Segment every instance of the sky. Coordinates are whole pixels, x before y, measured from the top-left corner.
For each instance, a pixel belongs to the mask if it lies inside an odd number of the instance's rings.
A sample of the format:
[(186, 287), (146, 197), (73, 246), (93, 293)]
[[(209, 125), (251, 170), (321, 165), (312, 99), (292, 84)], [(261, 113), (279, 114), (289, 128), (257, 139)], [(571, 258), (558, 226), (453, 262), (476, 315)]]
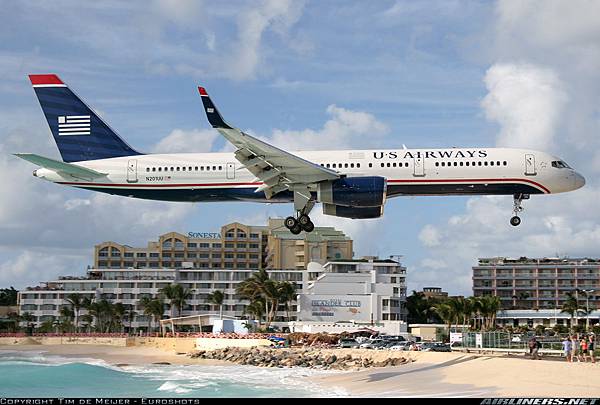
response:
[(322, 215), (318, 205), (311, 215), (317, 226), (336, 226), (355, 240), (355, 255), (400, 255), (408, 270), (408, 290), (437, 285), (452, 294), (472, 295), (471, 269), (479, 257), (501, 256), (518, 257), (600, 257), (600, 219), (597, 206), (600, 196), (600, 65), (600, 2), (580, 0), (498, 1), (301, 1), (297, 0), (217, 1), (176, 0), (86, 2), (59, 0), (53, 2), (0, 0), (0, 185), (0, 287), (22, 288), (63, 275), (81, 275), (93, 261), (93, 246), (107, 239), (137, 247), (169, 231), (215, 232), (232, 220), (261, 226), (269, 216), (286, 216), (293, 212), (291, 205), (241, 203), (195, 204), (144, 201), (67, 188), (31, 177), (34, 166), (15, 157), (11, 153), (29, 152), (57, 158), (58, 152), (26, 75), (32, 73), (56, 73), (134, 147), (145, 152), (199, 152), (227, 150), (226, 142), (207, 124), (196, 86), (204, 85), (228, 122), (289, 150), (370, 148), (525, 147), (557, 154), (586, 177), (585, 188), (561, 195), (535, 196), (525, 202), (521, 225), (515, 229), (508, 221), (512, 213), (512, 197), (404, 197), (388, 200), (383, 218), (371, 220), (349, 220)]

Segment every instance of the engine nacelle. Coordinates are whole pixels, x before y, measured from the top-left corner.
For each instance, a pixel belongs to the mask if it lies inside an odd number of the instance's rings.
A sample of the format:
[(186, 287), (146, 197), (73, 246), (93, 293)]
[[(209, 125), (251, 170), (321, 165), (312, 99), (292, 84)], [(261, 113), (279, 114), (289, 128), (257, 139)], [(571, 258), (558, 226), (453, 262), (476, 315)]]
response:
[(371, 176), (367, 177), (347, 177), (328, 182), (319, 183), (317, 191), (317, 200), (322, 203), (348, 207), (379, 207), (385, 204), (387, 189), (387, 183), (385, 178), (376, 176)]
[(349, 207), (331, 204), (323, 203), (323, 214), (328, 215), (347, 218), (358, 219), (362, 219), (377, 218), (383, 215), (383, 205), (378, 207)]

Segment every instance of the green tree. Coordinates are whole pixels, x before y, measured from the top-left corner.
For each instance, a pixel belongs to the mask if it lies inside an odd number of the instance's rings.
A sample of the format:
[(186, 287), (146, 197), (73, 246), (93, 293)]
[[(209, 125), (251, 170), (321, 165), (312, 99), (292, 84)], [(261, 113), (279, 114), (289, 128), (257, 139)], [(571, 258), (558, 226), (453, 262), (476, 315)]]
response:
[(211, 304), (219, 306), (219, 314), (221, 320), (223, 316), (223, 310), (222, 312), (224, 297), (225, 299), (225, 294), (221, 291), (220, 290), (216, 290), (208, 295), (208, 300)]
[(241, 298), (248, 299), (254, 308), (256, 302), (261, 302), (264, 306), (264, 313), (266, 317), (265, 323), (265, 327), (268, 328), (275, 314), (279, 301), (279, 295), (276, 281), (270, 280), (268, 273), (263, 269), (260, 270), (247, 279), (238, 284), (236, 292)]
[(0, 306), (16, 306), (17, 304), (17, 298), (18, 290), (14, 289), (12, 286), (9, 288), (0, 289)]
[(574, 327), (573, 318), (581, 312), (585, 312), (580, 307), (577, 298), (570, 292), (566, 294), (566, 299), (562, 306), (561, 312), (566, 313), (570, 315), (570, 324), (572, 330)]
[(144, 297), (139, 301), (139, 305), (143, 308), (145, 315), (149, 317), (148, 331), (152, 330), (151, 329), (151, 325), (152, 319), (157, 325), (159, 322), (162, 318), (164, 313), (164, 303), (161, 299), (157, 298), (152, 299), (148, 297)]
[(456, 313), (455, 308), (451, 305), (447, 303), (441, 303), (432, 307), (433, 311), (435, 311), (440, 318), (448, 325), (448, 333), (450, 333), (452, 321), (456, 318)]
[(286, 313), (286, 317), (289, 322), (290, 319), (290, 313), (289, 315), (290, 303), (296, 299), (297, 294), (295, 286), (291, 283), (287, 281), (282, 281), (277, 283), (276, 287), (278, 291), (279, 301), (284, 307)]
[(79, 315), (80, 311), (84, 306), (85, 302), (81, 295), (72, 293), (67, 296), (65, 300), (72, 308), (74, 312), (74, 321), (76, 330), (79, 331)]
[(192, 291), (185, 288), (180, 284), (173, 283), (173, 284), (168, 285), (159, 290), (159, 293), (169, 300), (170, 310), (170, 317), (173, 318), (174, 316), (174, 309), (177, 308), (180, 317), (183, 309), (187, 302), (192, 296)]
[(16, 332), (19, 328), (19, 323), (21, 319), (21, 318), (18, 313), (14, 312), (7, 313), (7, 317), (9, 321), (10, 327), (10, 331), (12, 332)]

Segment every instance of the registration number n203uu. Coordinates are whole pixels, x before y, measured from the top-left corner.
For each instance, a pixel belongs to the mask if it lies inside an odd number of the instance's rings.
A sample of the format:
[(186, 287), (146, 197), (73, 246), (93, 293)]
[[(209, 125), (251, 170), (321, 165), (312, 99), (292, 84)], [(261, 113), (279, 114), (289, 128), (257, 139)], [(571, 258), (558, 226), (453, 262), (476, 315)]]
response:
[(164, 176), (146, 176), (146, 181), (161, 181), (165, 180)]

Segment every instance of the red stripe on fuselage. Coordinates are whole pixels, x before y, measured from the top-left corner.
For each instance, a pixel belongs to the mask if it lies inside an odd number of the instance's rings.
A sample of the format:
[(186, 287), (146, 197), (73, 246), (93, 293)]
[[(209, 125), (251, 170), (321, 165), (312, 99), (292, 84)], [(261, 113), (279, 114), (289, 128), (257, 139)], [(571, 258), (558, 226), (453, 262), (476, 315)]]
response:
[[(119, 187), (134, 188), (143, 188), (188, 187), (213, 187), (236, 186), (259, 186), (264, 184), (261, 182), (248, 182), (226, 183), (210, 183), (188, 184), (133, 184), (95, 183), (61, 182), (57, 182), (60, 184), (79, 186)], [(522, 182), (529, 183), (538, 187), (548, 194), (551, 193), (549, 189), (537, 182), (527, 179), (509, 178), (503, 179), (388, 179), (387, 183), (446, 183), (499, 182)]]

